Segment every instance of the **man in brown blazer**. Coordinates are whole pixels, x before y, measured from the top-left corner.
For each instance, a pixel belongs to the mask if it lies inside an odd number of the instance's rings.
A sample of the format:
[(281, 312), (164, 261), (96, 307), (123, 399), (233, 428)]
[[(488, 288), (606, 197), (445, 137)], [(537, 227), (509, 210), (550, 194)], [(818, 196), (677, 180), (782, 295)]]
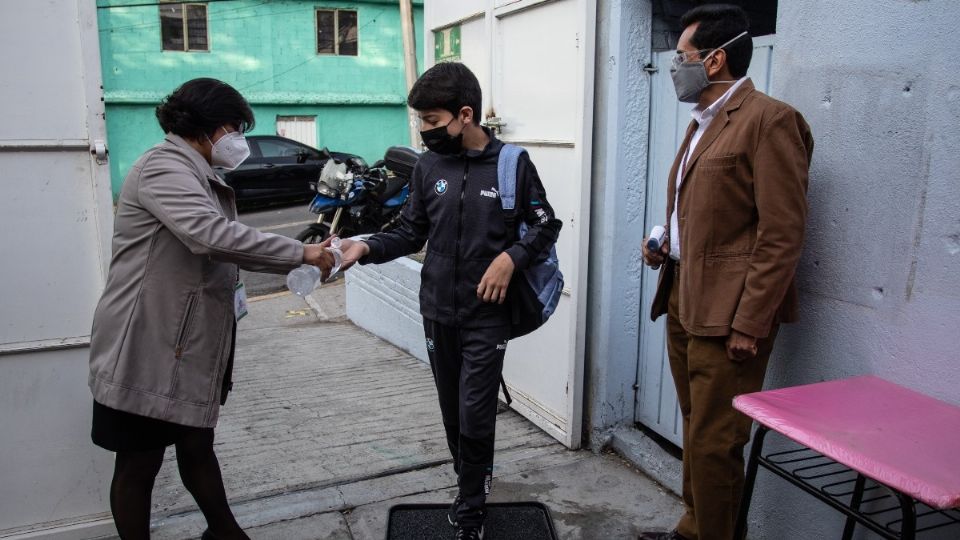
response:
[(751, 420), (732, 409), (733, 396), (761, 390), (779, 324), (797, 320), (797, 295), (794, 277), (803, 242), (807, 208), (806, 192), (813, 141), (808, 125), (795, 109), (756, 90), (746, 74), (753, 48), (746, 15), (738, 6), (705, 4), (690, 11), (682, 18), (683, 30), (671, 72), (680, 101), (695, 103), (691, 122), (668, 179), (667, 239), (658, 253), (643, 248), (646, 264), (663, 265), (651, 317), (667, 314), (668, 352), (683, 419), (683, 497), (686, 511), (674, 531), (643, 533), (641, 540), (731, 540), (741, 495), (744, 473), (743, 449), (749, 438)]

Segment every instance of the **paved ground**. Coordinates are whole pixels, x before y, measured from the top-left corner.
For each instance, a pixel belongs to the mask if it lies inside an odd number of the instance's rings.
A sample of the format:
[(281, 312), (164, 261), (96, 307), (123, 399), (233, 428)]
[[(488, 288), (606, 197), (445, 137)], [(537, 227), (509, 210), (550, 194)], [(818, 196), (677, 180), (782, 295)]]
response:
[[(344, 317), (343, 281), (325, 286), (314, 294), (313, 310), (300, 298), (285, 293), (254, 300), (239, 329), (235, 392), (231, 394), (217, 430), (217, 447), (229, 496), (238, 518), (253, 539), (383, 539), (389, 506), (402, 502), (447, 502), (453, 497), (455, 482), (446, 449), (429, 368), (412, 357), (350, 324)], [(509, 409), (498, 416), (497, 459), (492, 501), (539, 501), (549, 505), (562, 539), (633, 539), (640, 530), (670, 527), (680, 513), (679, 500), (614, 456), (569, 451)], [(157, 483), (154, 496), (155, 539), (197, 539), (205, 524), (178, 479), (172, 448)]]

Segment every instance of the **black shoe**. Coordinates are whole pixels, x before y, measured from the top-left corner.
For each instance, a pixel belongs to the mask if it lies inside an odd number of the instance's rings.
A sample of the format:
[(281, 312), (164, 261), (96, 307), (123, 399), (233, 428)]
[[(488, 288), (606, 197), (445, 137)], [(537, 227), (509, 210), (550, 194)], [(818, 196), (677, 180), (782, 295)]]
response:
[(478, 527), (458, 527), (456, 536), (456, 540), (484, 540), (484, 528), (482, 525)]
[(211, 533), (209, 529), (207, 529), (202, 533), (201, 540), (216, 540), (216, 537)]
[(458, 526), (457, 515), (462, 499), (459, 493), (458, 493), (455, 498), (447, 512), (448, 523), (449, 522), (451, 526), (456, 527)]
[(676, 530), (665, 532), (660, 531), (654, 532), (643, 532), (638, 538), (638, 540), (687, 540), (684, 536), (680, 535)]

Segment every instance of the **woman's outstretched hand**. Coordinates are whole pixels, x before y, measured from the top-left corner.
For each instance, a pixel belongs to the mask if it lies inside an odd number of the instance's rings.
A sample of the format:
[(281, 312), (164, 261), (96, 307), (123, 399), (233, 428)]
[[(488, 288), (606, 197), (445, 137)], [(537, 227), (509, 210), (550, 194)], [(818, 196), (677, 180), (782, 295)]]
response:
[(318, 244), (304, 244), (303, 263), (318, 267), (322, 273), (322, 279), (327, 279), (332, 268), (335, 262), (334, 256), (325, 249), (329, 247), (333, 238), (332, 236)]

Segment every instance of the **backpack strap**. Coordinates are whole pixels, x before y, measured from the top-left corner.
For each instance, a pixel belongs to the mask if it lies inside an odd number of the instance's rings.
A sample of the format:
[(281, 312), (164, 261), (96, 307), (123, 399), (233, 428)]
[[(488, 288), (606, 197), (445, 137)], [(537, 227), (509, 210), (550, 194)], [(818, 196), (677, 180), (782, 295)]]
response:
[(508, 407), (512, 405), (512, 398), (509, 392), (503, 376), (501, 373), (500, 380), (500, 384), (505, 397), (505, 401)]
[(498, 160), (498, 180), (499, 192), (502, 208), (512, 215), (516, 207), (517, 170), (519, 158), (526, 150), (521, 147), (513, 144), (505, 143), (500, 152)]
[[(522, 147), (504, 142), (498, 157), (498, 184), (501, 206), (504, 212), (504, 219), (508, 230), (513, 230), (519, 239), (521, 233), (517, 225), (518, 220), (516, 195), (517, 187), (517, 172), (519, 157), (526, 151)], [(518, 323), (520, 316), (517, 306), (514, 302), (510, 302), (511, 306), (511, 316), (512, 324)], [(509, 407), (512, 401), (505, 382), (501, 376), (500, 382)]]

